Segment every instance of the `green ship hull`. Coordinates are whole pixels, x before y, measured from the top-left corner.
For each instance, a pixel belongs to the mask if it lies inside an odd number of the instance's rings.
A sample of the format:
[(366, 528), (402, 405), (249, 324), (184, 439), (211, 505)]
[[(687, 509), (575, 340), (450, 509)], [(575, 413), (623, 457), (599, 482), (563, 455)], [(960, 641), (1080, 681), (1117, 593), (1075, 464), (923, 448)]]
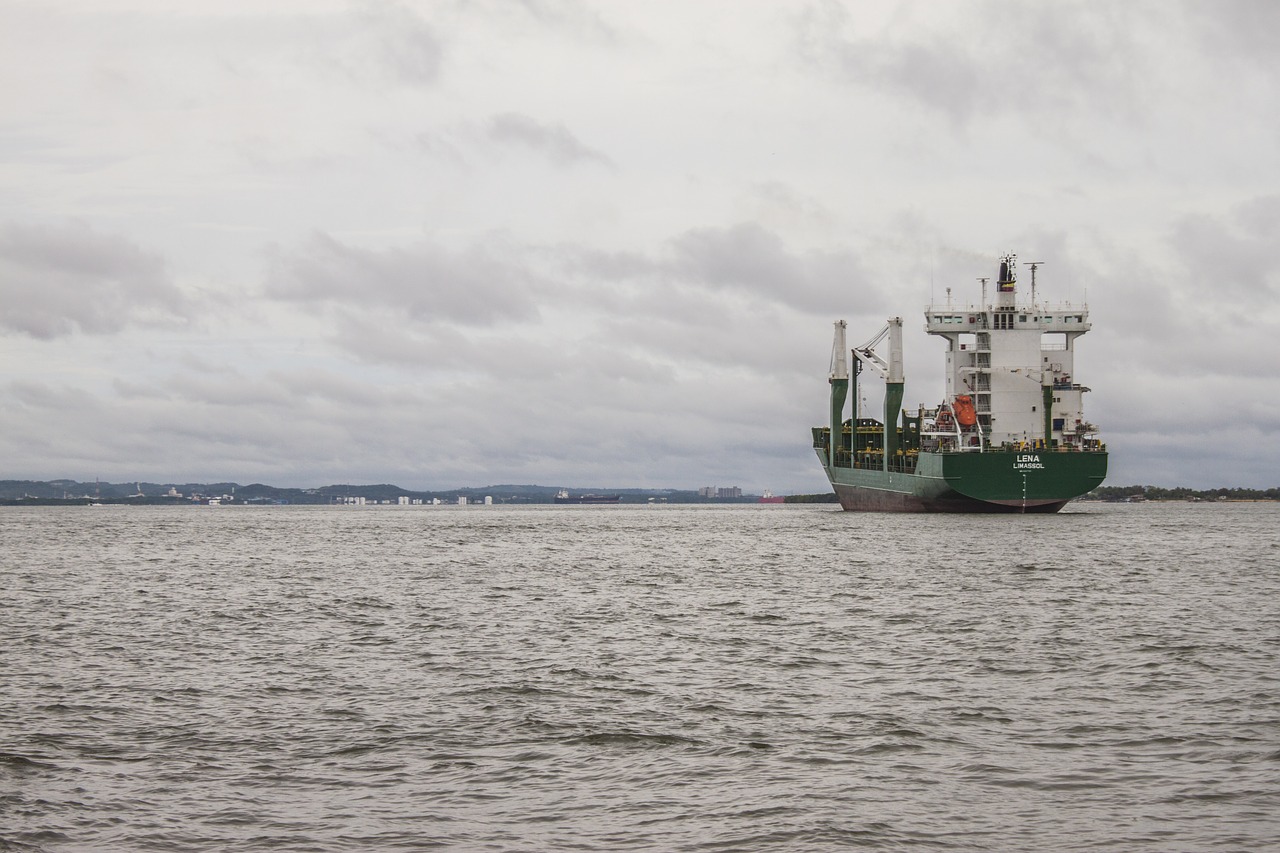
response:
[(815, 449), (843, 509), (857, 511), (1030, 513), (1056, 513), (1072, 499), (1086, 494), (1104, 482), (1108, 460), (1106, 452), (1084, 452), (992, 449), (985, 452), (920, 453), (914, 459), (914, 472), (884, 470), (878, 467), (831, 466), (826, 448), (827, 430), (815, 430)]

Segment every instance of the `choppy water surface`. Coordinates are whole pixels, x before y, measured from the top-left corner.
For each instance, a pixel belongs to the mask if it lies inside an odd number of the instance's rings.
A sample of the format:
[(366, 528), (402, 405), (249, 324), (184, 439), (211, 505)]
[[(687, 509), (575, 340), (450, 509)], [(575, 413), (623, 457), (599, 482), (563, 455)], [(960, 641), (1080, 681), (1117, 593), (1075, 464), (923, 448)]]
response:
[(725, 850), (867, 848), (994, 850), (1257, 850), (1280, 845), (1280, 508), (1273, 504), (1109, 506), (1085, 503), (1056, 516), (906, 516), (842, 513), (829, 507), (0, 508), (0, 850), (366, 850), (439, 847), (463, 850)]

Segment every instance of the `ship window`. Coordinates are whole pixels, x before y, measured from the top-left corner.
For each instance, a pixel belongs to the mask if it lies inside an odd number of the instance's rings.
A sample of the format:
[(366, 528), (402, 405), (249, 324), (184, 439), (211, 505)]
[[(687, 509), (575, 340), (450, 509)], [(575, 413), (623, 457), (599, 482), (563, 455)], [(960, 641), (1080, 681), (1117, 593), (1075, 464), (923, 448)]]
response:
[(1019, 322), (1025, 323), (1027, 320), (1027, 316), (1025, 315), (1020, 315), (1019, 318)]

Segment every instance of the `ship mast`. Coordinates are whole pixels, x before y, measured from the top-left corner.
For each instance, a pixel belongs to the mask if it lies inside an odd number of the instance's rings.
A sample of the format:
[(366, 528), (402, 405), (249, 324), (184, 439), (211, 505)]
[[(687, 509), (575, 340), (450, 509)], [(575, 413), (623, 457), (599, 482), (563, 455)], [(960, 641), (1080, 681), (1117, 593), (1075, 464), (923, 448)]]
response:
[(1036, 274), (1037, 268), (1046, 262), (1028, 262), (1031, 272), (1031, 303), (1033, 307), (1036, 305)]

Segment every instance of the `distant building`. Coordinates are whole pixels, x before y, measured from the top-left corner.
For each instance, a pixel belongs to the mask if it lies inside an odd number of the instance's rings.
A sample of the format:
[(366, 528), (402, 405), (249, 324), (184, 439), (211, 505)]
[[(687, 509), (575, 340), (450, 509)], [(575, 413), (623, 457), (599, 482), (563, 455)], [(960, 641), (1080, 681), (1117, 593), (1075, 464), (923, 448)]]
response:
[(722, 487), (716, 490), (716, 497), (721, 498), (738, 498), (742, 497), (742, 491), (740, 487)]
[(712, 498), (717, 496), (717, 490), (715, 486), (706, 486), (698, 489), (698, 496), (706, 498)]

